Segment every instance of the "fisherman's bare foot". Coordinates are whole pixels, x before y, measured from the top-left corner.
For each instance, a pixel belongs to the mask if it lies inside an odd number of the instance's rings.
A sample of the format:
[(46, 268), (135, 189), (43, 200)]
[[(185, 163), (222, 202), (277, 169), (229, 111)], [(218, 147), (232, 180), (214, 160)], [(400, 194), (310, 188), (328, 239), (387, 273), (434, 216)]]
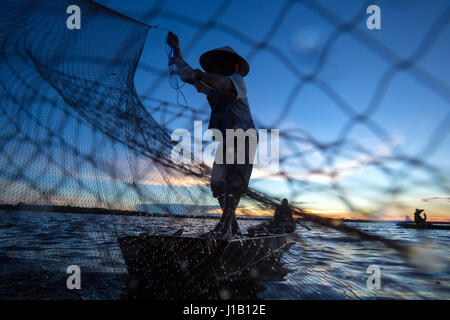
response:
[(240, 233), (241, 232), (237, 233), (228, 232), (223, 235), (222, 235), (220, 239), (231, 240), (239, 239), (243, 239), (243, 235)]
[(241, 237), (242, 239), (242, 234), (241, 232), (238, 224), (236, 218), (234, 218), (232, 222), (232, 226), (231, 230), (233, 235), (233, 237)]
[(223, 221), (221, 220), (220, 220), (213, 229), (207, 232), (200, 235), (200, 237), (209, 238), (218, 238), (224, 231)]
[(215, 238), (220, 238), (220, 232), (215, 230), (211, 230), (211, 231), (206, 232), (199, 235), (199, 237), (204, 238), (212, 238), (217, 239)]

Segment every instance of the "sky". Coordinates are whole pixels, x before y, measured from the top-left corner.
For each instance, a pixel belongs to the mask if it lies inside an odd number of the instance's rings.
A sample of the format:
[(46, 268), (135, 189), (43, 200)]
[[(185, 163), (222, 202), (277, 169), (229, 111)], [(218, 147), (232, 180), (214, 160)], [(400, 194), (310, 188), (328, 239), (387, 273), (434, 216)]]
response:
[[(255, 166), (250, 186), (279, 198), (287, 197), (293, 203), (308, 211), (331, 217), (391, 219), (404, 219), (406, 214), (412, 215), (415, 208), (426, 209), (429, 219), (450, 221), (450, 112), (450, 25), (450, 8), (448, 1), (436, 0), (431, 3), (423, 0), (343, 1), (308, 0), (302, 1), (259, 1), (253, 0), (231, 1), (181, 1), (99, 0), (103, 5), (146, 24), (160, 27), (149, 30), (134, 80), (136, 90), (144, 106), (160, 124), (167, 119), (153, 109), (159, 100), (175, 104), (186, 115), (167, 124), (170, 130), (181, 128), (192, 130), (192, 120), (206, 120), (209, 110), (205, 97), (187, 84), (181, 89), (185, 100), (170, 86), (167, 71), (166, 30), (171, 30), (179, 36), (184, 59), (195, 68), (199, 67), (198, 58), (205, 51), (228, 45), (249, 61), (251, 71), (245, 78), (252, 115), (258, 128), (280, 129), (280, 165), (278, 169)], [(109, 177), (92, 179), (98, 168), (86, 162), (76, 176), (53, 195), (55, 202), (64, 203), (81, 181), (88, 189), (95, 190), (97, 182), (114, 191)], [(74, 127), (66, 127), (62, 134), (79, 143), (80, 151), (90, 152), (91, 147), (102, 153), (104, 139), (93, 139), (90, 130), (73, 137)], [(381, 11), (381, 30), (371, 30), (366, 27), (368, 4), (377, 4)], [(41, 170), (40, 165), (49, 160), (35, 161), (27, 167), (26, 160), (35, 156), (34, 149), (20, 150), (23, 157), (14, 161), (32, 174)], [(0, 184), (6, 183), (6, 199), (34, 194), (19, 184), (0, 180)], [(52, 185), (61, 178), (62, 172), (48, 170), (39, 180), (42, 184)], [(147, 179), (145, 183), (146, 193), (170, 193), (158, 182)], [(127, 167), (129, 159), (119, 159), (103, 154), (119, 167)], [(64, 153), (54, 157), (64, 167), (70, 157)], [(207, 116), (187, 117), (195, 109), (202, 109)], [(185, 182), (182, 177), (171, 177), (181, 189)], [(13, 155), (17, 151), (11, 142), (5, 149)], [(95, 202), (91, 195), (86, 195), (87, 202)], [(33, 111), (29, 111), (45, 115), (39, 107)], [(89, 144), (82, 144), (89, 139), (94, 140)]]
[[(229, 45), (249, 61), (251, 72), (245, 77), (252, 114), (258, 124), (308, 138), (306, 142), (295, 144), (303, 157), (282, 164), (282, 168), (295, 178), (293, 186), (276, 177), (267, 178), (267, 169), (254, 168), (251, 186), (281, 197), (286, 196), (306, 209), (330, 216), (365, 217), (364, 212), (374, 212), (377, 218), (386, 219), (403, 218), (418, 208), (425, 209), (430, 217), (440, 220), (450, 220), (449, 177), (450, 140), (449, 135), (450, 37), (447, 1), (390, 0), (365, 2), (348, 0), (344, 1), (231, 1), (226, 5), (218, 1), (99, 1), (98, 2), (147, 24), (171, 30), (179, 36), (182, 50), (189, 47), (183, 58), (194, 67), (199, 67), (198, 58), (203, 52), (218, 47)], [(165, 31), (151, 29), (136, 73), (135, 84), (139, 95), (176, 103), (176, 92), (169, 86), (166, 75), (159, 79), (148, 69), (166, 70)], [(418, 159), (438, 169), (444, 178), (444, 186), (438, 184), (430, 172), (395, 159), (403, 156)], [(369, 30), (366, 26), (368, 4), (377, 4), (381, 10), (381, 30)], [(190, 106), (207, 109), (205, 98), (186, 85), (182, 90)], [(344, 147), (324, 151), (316, 145), (336, 142), (341, 137), (349, 143)], [(348, 121), (356, 114), (361, 114), (371, 109), (369, 125)], [(299, 76), (310, 73), (319, 70), (315, 81), (304, 83), (299, 87)], [(337, 33), (337, 26), (351, 20), (355, 23), (352, 32)], [(411, 58), (414, 66), (403, 71), (393, 68), (396, 63)], [(269, 45), (256, 51), (251, 46), (262, 41), (271, 31)], [(281, 141), (280, 154), (287, 155), (293, 152), (292, 144)], [(215, 25), (200, 33), (198, 27), (205, 24), (214, 15)], [(148, 18), (148, 11), (159, 4), (160, 11)], [(345, 201), (333, 187), (337, 185), (345, 196)], [(393, 197), (395, 187), (403, 190)], [(380, 163), (390, 170), (380, 170)], [(355, 145), (364, 148), (364, 152), (358, 151)], [(171, 127), (186, 125), (175, 122)], [(144, 105), (153, 102), (143, 99)]]

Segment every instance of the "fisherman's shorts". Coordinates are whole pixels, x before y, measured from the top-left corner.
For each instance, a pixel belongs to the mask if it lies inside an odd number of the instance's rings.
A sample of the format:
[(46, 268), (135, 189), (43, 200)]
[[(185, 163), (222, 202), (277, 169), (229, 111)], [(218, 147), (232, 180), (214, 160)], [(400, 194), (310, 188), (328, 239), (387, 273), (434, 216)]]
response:
[(221, 146), (223, 147), (223, 153), (216, 152), (216, 155), (212, 170), (211, 179), (211, 189), (214, 197), (217, 197), (225, 193), (230, 194), (241, 195), (247, 191), (253, 167), (253, 161), (256, 149), (256, 145), (250, 148), (249, 139), (246, 139), (245, 144), (245, 160), (243, 164), (237, 164), (238, 155), (238, 151), (236, 147), (228, 151), (234, 153), (234, 163), (231, 164), (226, 162), (226, 143), (219, 144), (218, 151)]

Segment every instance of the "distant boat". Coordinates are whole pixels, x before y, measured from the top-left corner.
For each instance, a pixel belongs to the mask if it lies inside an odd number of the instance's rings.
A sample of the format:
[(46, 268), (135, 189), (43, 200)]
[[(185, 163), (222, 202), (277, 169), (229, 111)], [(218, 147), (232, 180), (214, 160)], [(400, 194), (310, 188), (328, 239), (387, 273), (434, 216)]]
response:
[(415, 229), (421, 229), (428, 230), (426, 229), (435, 230), (450, 230), (450, 224), (446, 225), (447, 224), (440, 224), (428, 223), (428, 222), (424, 224), (416, 224), (413, 222), (399, 222), (401, 223), (397, 223), (397, 226), (404, 228)]

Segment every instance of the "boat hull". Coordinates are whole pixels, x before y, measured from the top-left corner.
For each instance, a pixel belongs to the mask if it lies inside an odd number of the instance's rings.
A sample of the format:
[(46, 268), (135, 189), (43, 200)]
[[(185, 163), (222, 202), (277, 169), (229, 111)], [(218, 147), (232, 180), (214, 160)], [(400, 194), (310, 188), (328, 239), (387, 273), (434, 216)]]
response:
[[(288, 234), (230, 240), (212, 239), (198, 237), (142, 234), (137, 236), (118, 237), (119, 245), (126, 263), (129, 277), (127, 288), (127, 296), (134, 295), (138, 292), (146, 292), (145, 295), (151, 294), (151, 298), (211, 298), (220, 298), (220, 289), (225, 281), (228, 286), (235, 280), (240, 279), (239, 287), (245, 286), (249, 288), (244, 290), (246, 294), (255, 288), (255, 281), (268, 279), (280, 282), (287, 273), (280, 262), (281, 255), (295, 240), (296, 234)], [(248, 283), (241, 282), (244, 278)]]
[(399, 227), (411, 229), (433, 230), (450, 230), (450, 225), (437, 224), (427, 223), (424, 225), (418, 225), (414, 223), (409, 223), (404, 222), (396, 224), (399, 226)]

